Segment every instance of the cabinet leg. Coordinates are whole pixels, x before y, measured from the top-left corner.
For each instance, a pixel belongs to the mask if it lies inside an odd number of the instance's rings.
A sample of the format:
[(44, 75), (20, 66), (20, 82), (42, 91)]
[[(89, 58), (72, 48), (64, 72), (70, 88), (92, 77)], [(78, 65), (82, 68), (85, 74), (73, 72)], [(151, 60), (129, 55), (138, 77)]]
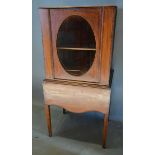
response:
[(103, 148), (106, 148), (106, 140), (107, 136), (108, 124), (108, 114), (104, 114), (104, 121), (103, 134)]
[(63, 107), (63, 114), (66, 114), (66, 111)]
[(50, 106), (51, 105), (44, 104), (45, 114), (48, 128), (48, 133), (51, 138), (52, 135), (52, 130), (51, 119)]

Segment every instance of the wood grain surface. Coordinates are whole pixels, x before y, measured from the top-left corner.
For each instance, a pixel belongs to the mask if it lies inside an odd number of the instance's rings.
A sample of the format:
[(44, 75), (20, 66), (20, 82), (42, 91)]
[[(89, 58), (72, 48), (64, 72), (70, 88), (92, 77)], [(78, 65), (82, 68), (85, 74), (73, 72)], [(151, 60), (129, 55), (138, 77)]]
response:
[(110, 96), (110, 89), (108, 88), (104, 89), (100, 88), (85, 87), (77, 85), (78, 86), (59, 84), (61, 83), (53, 83), (44, 81), (43, 83), (43, 87), (44, 93), (45, 104), (52, 105), (56, 105), (64, 108), (68, 110), (68, 111), (80, 113), (81, 112), (96, 111), (108, 114), (109, 110)]
[[(109, 109), (111, 89), (109, 87), (109, 82), (111, 63), (114, 33), (115, 21), (117, 6), (97, 6), (91, 7), (76, 7), (54, 8), (40, 8), (39, 10), (42, 30), (42, 38), (44, 51), (45, 77), (46, 80), (43, 81), (43, 85), (45, 113), (46, 118), (48, 127), (49, 136), (52, 136), (52, 129), (50, 109), (50, 105), (55, 105), (63, 108), (69, 111), (77, 113), (87, 112), (91, 111), (95, 111), (100, 112), (104, 114), (103, 143), (103, 147), (105, 147), (107, 134)], [(96, 49), (94, 46), (93, 49), (87, 47), (60, 47), (56, 45), (57, 37), (58, 32), (60, 27), (64, 20), (72, 15), (75, 16), (79, 16), (83, 18), (88, 22), (91, 27), (95, 37), (96, 45)], [(75, 50), (75, 52), (82, 50), (85, 52), (89, 50), (96, 51), (95, 58), (93, 63), (90, 69), (84, 74), (80, 76), (75, 76), (71, 75), (64, 70), (59, 60), (57, 52), (58, 48), (62, 50)]]
[(39, 9), (40, 19), (41, 24), (42, 36), (42, 41), (44, 52), (44, 59), (45, 73), (46, 79), (53, 79), (54, 76), (52, 62), (53, 61), (52, 54), (53, 53), (52, 49), (51, 34), (50, 25), (49, 10), (47, 9)]
[[(99, 55), (100, 49), (99, 51), (100, 41), (100, 20), (101, 8), (73, 8), (69, 9), (50, 9), (51, 26), (52, 36), (53, 52), (54, 60), (53, 58), (54, 66), (54, 70), (55, 78), (72, 80), (87, 81), (95, 82), (99, 82), (100, 77), (99, 72)], [(91, 67), (86, 73), (80, 76), (74, 76), (66, 72), (62, 66), (60, 62), (58, 57), (56, 44), (57, 40), (57, 35), (60, 27), (64, 20), (73, 15), (75, 16), (79, 16), (86, 20), (89, 24), (91, 27), (95, 37), (96, 45), (96, 51), (95, 58)]]
[(111, 66), (112, 49), (113, 45), (114, 28), (115, 24), (116, 8), (115, 6), (110, 6), (112, 7), (104, 7), (102, 11), (102, 24), (101, 39), (101, 71), (101, 80), (100, 82), (105, 85), (109, 85), (110, 70)]

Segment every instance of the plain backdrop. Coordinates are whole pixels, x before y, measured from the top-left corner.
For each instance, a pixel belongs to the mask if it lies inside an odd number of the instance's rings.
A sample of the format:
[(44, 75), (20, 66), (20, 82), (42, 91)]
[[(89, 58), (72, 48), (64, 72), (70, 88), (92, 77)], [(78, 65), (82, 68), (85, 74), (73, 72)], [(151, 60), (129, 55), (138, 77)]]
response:
[(62, 6), (60, 7), (67, 6), (86, 6), (107, 5), (115, 5), (118, 7), (117, 11), (116, 24), (115, 33), (114, 44), (112, 62), (112, 67), (114, 70), (113, 80), (112, 85), (111, 104), (110, 109), (110, 119), (113, 120), (117, 120), (122, 121), (123, 119), (123, 7), (122, 9), (123, 4), (122, 0), (104, 0), (106, 1), (100, 0), (77, 0), (79, 1), (71, 0), (33, 0), (32, 3), (32, 91), (33, 103), (38, 104), (43, 104), (43, 99), (42, 82), (45, 76), (44, 75), (44, 70), (43, 53), (41, 28), (38, 10), (39, 7), (47, 7)]

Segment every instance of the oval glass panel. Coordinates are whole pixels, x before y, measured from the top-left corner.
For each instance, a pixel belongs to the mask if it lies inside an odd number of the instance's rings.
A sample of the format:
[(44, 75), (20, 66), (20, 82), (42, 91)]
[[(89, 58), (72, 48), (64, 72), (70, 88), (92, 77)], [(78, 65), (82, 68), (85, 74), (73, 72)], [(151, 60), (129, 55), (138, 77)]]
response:
[(93, 63), (95, 56), (96, 50), (96, 46), (95, 37), (90, 25), (89, 24), (85, 19), (79, 16), (70, 16), (64, 20), (59, 29), (57, 36), (57, 49), (59, 60), (65, 71), (72, 75), (77, 76), (83, 75), (85, 73), (89, 70)]

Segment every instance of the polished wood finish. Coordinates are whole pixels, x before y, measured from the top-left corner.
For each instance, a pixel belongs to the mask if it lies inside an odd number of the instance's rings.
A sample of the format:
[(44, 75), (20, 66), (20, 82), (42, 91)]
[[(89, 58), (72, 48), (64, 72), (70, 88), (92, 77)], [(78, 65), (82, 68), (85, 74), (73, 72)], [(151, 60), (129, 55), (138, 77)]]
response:
[(78, 86), (79, 85), (85, 87), (93, 87), (106, 88), (104, 89), (109, 88), (108, 86), (100, 85), (98, 83), (92, 82), (94, 83), (90, 82), (92, 83), (85, 81), (78, 81), (74, 80), (70, 81), (71, 80), (66, 80), (60, 79), (62, 80), (58, 79), (54, 79), (54, 80), (49, 79), (45, 79), (44, 81), (52, 83), (55, 83), (67, 85)]
[(48, 128), (48, 133), (51, 138), (52, 135), (52, 131), (51, 118), (50, 107), (51, 106), (45, 103), (44, 106), (46, 119)]
[(101, 39), (101, 79), (100, 83), (105, 85), (109, 85), (110, 68), (111, 64), (112, 51), (113, 43), (114, 28), (116, 12), (116, 7), (112, 6), (113, 7), (104, 7), (102, 11), (102, 24)]
[(40, 9), (39, 11), (40, 15), (40, 19), (42, 31), (42, 40), (44, 52), (44, 59), (45, 73), (46, 79), (53, 79), (54, 77), (53, 69), (52, 60), (53, 59), (52, 56), (52, 46), (51, 37), (50, 22), (49, 10), (47, 9)]
[(107, 133), (108, 127), (108, 114), (105, 113), (104, 116), (104, 121), (103, 134), (103, 148), (107, 147), (106, 146)]
[[(99, 51), (100, 41), (99, 43), (100, 37), (100, 20), (101, 20), (100, 16), (101, 12), (101, 8), (86, 8), (88, 9), (82, 8), (72, 8), (68, 9), (50, 9), (51, 25), (52, 36), (53, 52), (54, 60), (53, 58), (54, 64), (54, 68), (55, 78), (60, 79), (77, 80), (82, 81), (99, 82), (100, 78), (99, 73), (99, 55), (100, 49)], [(94, 33), (96, 41), (96, 55), (92, 65), (90, 69), (84, 74), (80, 76), (75, 76), (71, 75), (65, 71), (61, 64), (60, 65), (59, 59), (57, 53), (57, 49), (56, 44), (58, 31), (61, 25), (66, 18), (73, 15), (75, 16), (79, 16), (85, 19), (90, 25)]]
[[(40, 8), (40, 15), (42, 31), (42, 35), (44, 51), (45, 73), (46, 77), (43, 83), (43, 87), (45, 104), (45, 111), (48, 128), (49, 136), (52, 136), (52, 128), (50, 110), (50, 105), (54, 105), (59, 106), (69, 111), (78, 113), (91, 111), (95, 111), (100, 112), (104, 114), (103, 141), (103, 146), (105, 149), (106, 143), (107, 132), (108, 124), (108, 119), (110, 100), (110, 96), (111, 90), (110, 88), (112, 80), (110, 78), (110, 71), (112, 52), (114, 32), (116, 11), (117, 8), (114, 6), (101, 6), (91, 7), (76, 7), (54, 8)], [(57, 37), (59, 29), (64, 20), (71, 16), (79, 16), (83, 18), (88, 22), (91, 27), (95, 37), (96, 44), (96, 48), (82, 47), (64, 47), (66, 46), (57, 47)], [(75, 52), (85, 52), (90, 51), (95, 52), (95, 57), (92, 65), (87, 72), (80, 76), (74, 76), (68, 73), (62, 66), (59, 60), (58, 55), (58, 50), (63, 50), (64, 53), (69, 50)], [(65, 110), (62, 111), (65, 112)]]
[[(115, 24), (116, 8), (115, 6), (110, 6), (100, 7), (102, 6), (95, 7), (91, 7), (87, 6), (89, 7), (65, 7), (69, 9), (61, 8), (57, 8), (59, 9), (53, 8), (54, 9), (48, 8), (44, 8), (40, 9), (40, 14), (42, 29), (43, 36), (44, 56), (46, 76), (46, 79), (51, 79), (58, 78), (56, 79), (76, 80), (83, 81), (96, 82), (99, 84), (105, 85), (109, 85), (109, 81), (111, 61), (112, 50), (113, 44), (114, 28)], [(77, 51), (79, 50), (83, 50), (84, 51), (89, 50), (96, 51), (95, 58), (93, 63), (90, 69), (84, 75), (80, 76), (73, 76), (66, 72), (60, 63), (59, 60), (57, 53), (56, 41), (57, 39), (57, 34), (60, 26), (65, 19), (72, 15), (77, 15), (83, 17), (90, 25), (94, 33), (96, 42), (96, 49), (86, 48), (71, 48)], [(68, 48), (64, 47), (57, 47), (60, 49), (69, 49), (69, 46)]]

